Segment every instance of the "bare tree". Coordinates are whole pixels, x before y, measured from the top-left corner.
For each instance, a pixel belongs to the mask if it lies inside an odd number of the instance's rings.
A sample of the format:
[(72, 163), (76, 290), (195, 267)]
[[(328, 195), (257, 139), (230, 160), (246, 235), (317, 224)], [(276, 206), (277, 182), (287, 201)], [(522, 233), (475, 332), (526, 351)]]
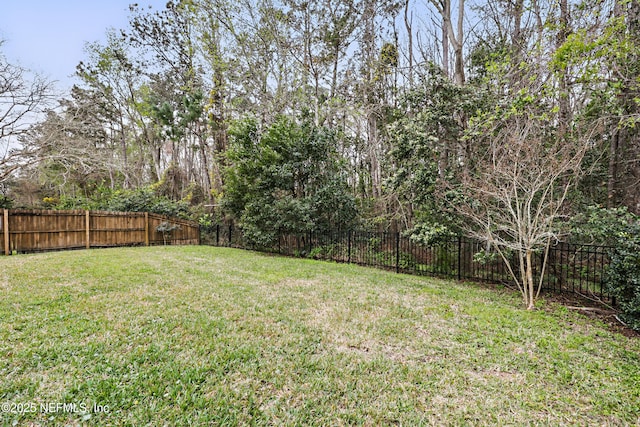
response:
[[(18, 138), (29, 130), (30, 125), (36, 121), (37, 117), (48, 105), (52, 98), (53, 92), (51, 83), (37, 76), (29, 80), (27, 70), (14, 64), (10, 64), (0, 52), (0, 183), (4, 182), (14, 171), (20, 167), (19, 156), (19, 145)], [(0, 39), (0, 48), (3, 43)]]
[(111, 139), (107, 137), (107, 131), (99, 120), (91, 117), (91, 113), (69, 101), (64, 101), (61, 112), (48, 111), (45, 119), (34, 125), (21, 138), (22, 145), (20, 153), (24, 176), (29, 176), (38, 181), (47, 182), (49, 186), (58, 186), (57, 190), (62, 194), (68, 189), (83, 188), (97, 182), (110, 182), (113, 189), (117, 176), (123, 176), (123, 163), (117, 158), (119, 146), (110, 144)]
[[(455, 205), (459, 212), (468, 220), (464, 226), (470, 235), (487, 242), (498, 252), (521, 293), (528, 309), (532, 309), (540, 291), (549, 245), (560, 237), (557, 222), (571, 186), (582, 172), (581, 164), (589, 145), (588, 136), (577, 138), (571, 141), (543, 133), (549, 128), (544, 121), (523, 113), (499, 121), (485, 141), (480, 141), (484, 153), (476, 152), (476, 164), (462, 172), (458, 189), (465, 202)], [(543, 264), (539, 283), (535, 283), (533, 273), (533, 255), (543, 252)]]

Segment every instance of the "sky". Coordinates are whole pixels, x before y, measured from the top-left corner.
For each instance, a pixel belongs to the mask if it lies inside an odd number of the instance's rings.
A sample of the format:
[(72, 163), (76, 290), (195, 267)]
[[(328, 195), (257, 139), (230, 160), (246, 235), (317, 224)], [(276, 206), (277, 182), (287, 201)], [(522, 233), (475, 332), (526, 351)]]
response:
[[(73, 75), (77, 64), (85, 58), (84, 47), (87, 42), (104, 41), (108, 28), (122, 29), (127, 27), (129, 13), (129, 5), (137, 0), (0, 0), (0, 40), (5, 40), (0, 50), (10, 63), (22, 66), (51, 80), (57, 81), (56, 86), (61, 91), (67, 90), (74, 84)], [(138, 0), (140, 6), (152, 5), (154, 10), (164, 9), (167, 0)]]

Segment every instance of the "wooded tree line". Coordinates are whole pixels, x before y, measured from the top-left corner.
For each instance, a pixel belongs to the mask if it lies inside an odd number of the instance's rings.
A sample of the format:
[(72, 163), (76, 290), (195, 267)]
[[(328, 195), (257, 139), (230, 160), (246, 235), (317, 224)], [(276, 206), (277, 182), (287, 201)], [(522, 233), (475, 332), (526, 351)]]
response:
[[(585, 206), (623, 207), (640, 214), (640, 146), (637, 121), (640, 116), (640, 2), (635, 0), (507, 0), (466, 2), (462, 0), (241, 0), (171, 0), (162, 11), (132, 4), (128, 27), (109, 31), (106, 44), (87, 44), (86, 55), (77, 67), (77, 84), (68, 96), (42, 108), (49, 89), (41, 81), (30, 86), (4, 58), (0, 67), (1, 133), (0, 187), (5, 205), (76, 207), (115, 198), (134, 208), (151, 200), (179, 201), (195, 212), (244, 225), (259, 242), (269, 240), (269, 230), (365, 226), (414, 230), (417, 239), (427, 240), (463, 228), (496, 243), (517, 241), (517, 249), (530, 249), (558, 235), (555, 223), (584, 210)], [(13, 125), (22, 112), (39, 112), (37, 124), (27, 128)]]

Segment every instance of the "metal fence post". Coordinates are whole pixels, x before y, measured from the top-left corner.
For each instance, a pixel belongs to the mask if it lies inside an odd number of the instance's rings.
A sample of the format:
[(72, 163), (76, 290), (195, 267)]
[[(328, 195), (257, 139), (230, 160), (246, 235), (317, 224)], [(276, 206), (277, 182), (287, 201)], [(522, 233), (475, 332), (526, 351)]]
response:
[(546, 252), (547, 262), (550, 252), (550, 251), (542, 251), (540, 255), (539, 274), (541, 275), (540, 280), (540, 281), (535, 283), (541, 283), (542, 287), (540, 288), (545, 289), (544, 284), (544, 278), (545, 270), (543, 270), (543, 266), (547, 267), (546, 266), (545, 259), (545, 252)]
[(396, 273), (400, 273), (400, 234), (401, 233), (397, 232), (395, 233), (396, 241), (396, 268)]
[(350, 263), (351, 263), (351, 255), (352, 237), (352, 232), (350, 229), (348, 232), (348, 257), (347, 262)]
[(458, 248), (458, 270), (457, 279), (460, 281), (462, 278), (462, 238), (459, 234), (457, 238)]

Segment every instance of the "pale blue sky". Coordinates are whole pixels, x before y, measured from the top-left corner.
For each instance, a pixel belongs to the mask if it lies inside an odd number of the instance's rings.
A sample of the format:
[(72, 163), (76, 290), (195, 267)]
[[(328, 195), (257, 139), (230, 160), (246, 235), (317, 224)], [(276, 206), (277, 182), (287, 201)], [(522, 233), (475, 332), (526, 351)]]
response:
[[(11, 63), (15, 63), (39, 73), (50, 79), (59, 81), (57, 87), (61, 90), (69, 89), (73, 81), (71, 77), (78, 62), (84, 58), (83, 50), (86, 42), (102, 41), (108, 28), (126, 28), (129, 15), (129, 5), (136, 0), (0, 0), (0, 39), (5, 41), (0, 49)], [(143, 6), (152, 5), (154, 10), (164, 9), (167, 0), (141, 0), (137, 2)]]

